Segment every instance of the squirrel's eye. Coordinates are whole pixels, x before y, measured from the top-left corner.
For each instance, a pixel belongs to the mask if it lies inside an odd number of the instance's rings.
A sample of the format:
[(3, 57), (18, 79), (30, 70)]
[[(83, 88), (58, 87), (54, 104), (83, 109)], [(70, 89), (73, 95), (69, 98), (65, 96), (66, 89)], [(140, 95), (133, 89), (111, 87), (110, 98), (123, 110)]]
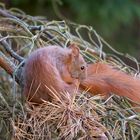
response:
[(86, 68), (83, 66), (81, 66), (81, 70), (84, 70)]

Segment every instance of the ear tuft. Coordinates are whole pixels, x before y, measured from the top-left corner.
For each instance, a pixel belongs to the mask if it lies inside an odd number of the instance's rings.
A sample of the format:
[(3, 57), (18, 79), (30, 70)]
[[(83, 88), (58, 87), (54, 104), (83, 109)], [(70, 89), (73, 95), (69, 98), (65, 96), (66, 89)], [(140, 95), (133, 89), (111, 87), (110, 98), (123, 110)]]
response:
[(80, 56), (79, 55), (79, 49), (76, 44), (72, 43), (74, 44), (71, 44), (67, 47), (72, 50), (72, 55), (76, 57)]

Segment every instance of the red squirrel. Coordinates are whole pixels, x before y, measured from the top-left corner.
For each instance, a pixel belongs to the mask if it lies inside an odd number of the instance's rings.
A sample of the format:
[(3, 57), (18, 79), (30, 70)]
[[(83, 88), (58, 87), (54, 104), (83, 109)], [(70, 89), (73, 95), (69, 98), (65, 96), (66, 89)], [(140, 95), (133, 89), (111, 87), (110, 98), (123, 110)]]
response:
[[(72, 45), (70, 45), (68, 51), (67, 49), (63, 50), (62, 48), (56, 49), (52, 47), (52, 51), (54, 51), (54, 56), (52, 55), (53, 53), (46, 52), (45, 50), (47, 47), (38, 50), (32, 54), (31, 55), (28, 59), (25, 66), (24, 74), (25, 80), (24, 93), (27, 95), (33, 95), (35, 92), (35, 96), (33, 96), (32, 100), (36, 102), (41, 102), (40, 98), (44, 99), (48, 99), (51, 97), (45, 93), (49, 91), (41, 84), (46, 82), (48, 86), (49, 85), (53, 84), (52, 85), (58, 92), (64, 90), (68, 91), (70, 93), (74, 91), (75, 86), (76, 82), (74, 79), (76, 78), (80, 78), (80, 90), (90, 89), (89, 90), (89, 92), (94, 95), (98, 94), (103, 95), (109, 95), (110, 93), (111, 92), (120, 96), (127, 97), (133, 101), (139, 103), (140, 103), (140, 79), (134, 77), (114, 68), (108, 64), (103, 63), (99, 62), (94, 64), (88, 64), (88, 65), (87, 69), (85, 62), (81, 56), (80, 54), (81, 61), (79, 64), (79, 58), (77, 62), (73, 61), (76, 60), (76, 56), (72, 56), (77, 54), (79, 57), (79, 50), (76, 46)], [(11, 68), (8, 67), (6, 63), (3, 63), (3, 59), (0, 59), (0, 64), (8, 73), (12, 73)], [(49, 58), (49, 61), (47, 61), (47, 54)], [(86, 68), (87, 70), (87, 75), (86, 72)], [(84, 73), (83, 71), (82, 69), (84, 69)], [(37, 91), (37, 87), (39, 88)], [(31, 96), (30, 97), (29, 99), (31, 99)], [(59, 55), (62, 54), (64, 55)], [(79, 76), (77, 75), (80, 74)]]
[(76, 88), (76, 83), (86, 78), (86, 67), (87, 65), (85, 61), (79, 51), (79, 49), (75, 44), (71, 44), (68, 48), (62, 48), (58, 46), (51, 46), (45, 47), (38, 49), (31, 54), (27, 60), (25, 64), (23, 75), (24, 77), (24, 87), (23, 91), (24, 93), (27, 97), (29, 101), (40, 103), (42, 102), (42, 98), (44, 100), (51, 100), (51, 96), (52, 94), (51, 89), (54, 93), (56, 90), (59, 94), (59, 92), (64, 92), (66, 91), (70, 93), (73, 93)]
[(109, 64), (101, 63), (103, 62), (99, 62), (94, 64), (89, 64), (87, 70), (87, 78), (81, 82), (80, 87), (82, 90), (89, 89), (89, 92), (92, 94), (97, 95), (95, 94), (108, 95), (109, 93), (113, 93), (116, 94), (120, 96), (127, 97), (132, 100), (132, 101), (140, 104), (140, 79), (137, 78), (127, 74), (119, 70), (115, 69), (111, 66)]

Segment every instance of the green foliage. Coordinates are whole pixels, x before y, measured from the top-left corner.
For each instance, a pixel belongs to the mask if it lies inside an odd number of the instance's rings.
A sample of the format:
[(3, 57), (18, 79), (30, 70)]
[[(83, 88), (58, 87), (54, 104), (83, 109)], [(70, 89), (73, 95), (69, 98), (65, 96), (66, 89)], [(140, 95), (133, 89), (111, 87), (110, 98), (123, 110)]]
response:
[(107, 35), (111, 34), (111, 33), (119, 28), (121, 24), (126, 25), (131, 25), (136, 17), (136, 16), (140, 17), (140, 10), (139, 5), (135, 2), (131, 0), (90, 0), (87, 1), (83, 0), (63, 0), (63, 2), (68, 4), (69, 5), (71, 10), (76, 14), (75, 18), (77, 19), (76, 22), (79, 22), (85, 24), (90, 24), (98, 28), (99, 28)]
[(17, 5), (18, 6), (19, 5), (23, 5), (28, 4), (28, 0), (19, 0), (21, 1), (17, 0), (12, 0), (12, 4), (16, 6)]

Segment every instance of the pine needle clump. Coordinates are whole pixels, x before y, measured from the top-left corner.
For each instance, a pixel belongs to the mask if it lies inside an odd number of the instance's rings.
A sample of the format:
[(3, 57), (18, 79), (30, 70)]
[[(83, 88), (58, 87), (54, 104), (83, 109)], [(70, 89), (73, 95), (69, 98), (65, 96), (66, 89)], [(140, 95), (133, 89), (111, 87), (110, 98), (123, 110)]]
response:
[[(98, 105), (93, 99), (89, 99), (84, 96), (83, 94), (81, 98), (79, 94), (73, 103), (72, 100), (68, 100), (67, 95), (66, 98), (67, 102), (63, 100), (59, 100), (59, 102), (45, 102), (45, 103), (38, 106), (35, 106), (31, 103), (27, 103), (26, 110), (27, 108), (26, 114), (22, 113), (20, 117), (18, 115), (18, 121), (14, 122), (13, 126), (15, 131), (16, 137), (19, 139), (25, 138), (28, 139), (64, 139), (68, 140), (73, 139), (93, 139), (97, 137), (105, 137), (104, 132), (107, 131), (105, 127), (100, 123), (100, 119), (98, 114), (97, 116), (96, 110), (103, 113), (105, 111), (103, 107)], [(91, 102), (89, 103), (87, 105), (87, 102)]]
[[(22, 81), (17, 78), (22, 74), (18, 70), (23, 68), (26, 59), (32, 51), (43, 46), (54, 45), (58, 45), (61, 47), (67, 47), (70, 41), (76, 43), (79, 47), (82, 54), (87, 62), (93, 62), (101, 61), (105, 63), (109, 63), (130, 74), (133, 75), (137, 74), (139, 70), (139, 64), (136, 59), (128, 55), (125, 55), (117, 51), (113, 48), (91, 27), (84, 25), (79, 25), (74, 23), (62, 21), (49, 21), (44, 17), (26, 15), (24, 12), (16, 8), (6, 9), (3, 4), (0, 4), (0, 58), (5, 59), (10, 66), (14, 69), (12, 78), (4, 71), (0, 69), (0, 118), (0, 139), (7, 140), (7, 139), (26, 140), (67, 140), (85, 140), (87, 139), (117, 140), (121, 139), (126, 140), (140, 140), (140, 117), (138, 113), (133, 110), (127, 99), (112, 94), (109, 98), (103, 98), (99, 96), (90, 96), (87, 91), (80, 93), (75, 93), (75, 96), (71, 99), (69, 94), (66, 92), (62, 99), (56, 95), (53, 102), (46, 101), (40, 105), (36, 105), (26, 101), (26, 100), (22, 94)], [(119, 58), (125, 57), (136, 64), (137, 70), (127, 65)], [(17, 80), (19, 84), (16, 83)]]

